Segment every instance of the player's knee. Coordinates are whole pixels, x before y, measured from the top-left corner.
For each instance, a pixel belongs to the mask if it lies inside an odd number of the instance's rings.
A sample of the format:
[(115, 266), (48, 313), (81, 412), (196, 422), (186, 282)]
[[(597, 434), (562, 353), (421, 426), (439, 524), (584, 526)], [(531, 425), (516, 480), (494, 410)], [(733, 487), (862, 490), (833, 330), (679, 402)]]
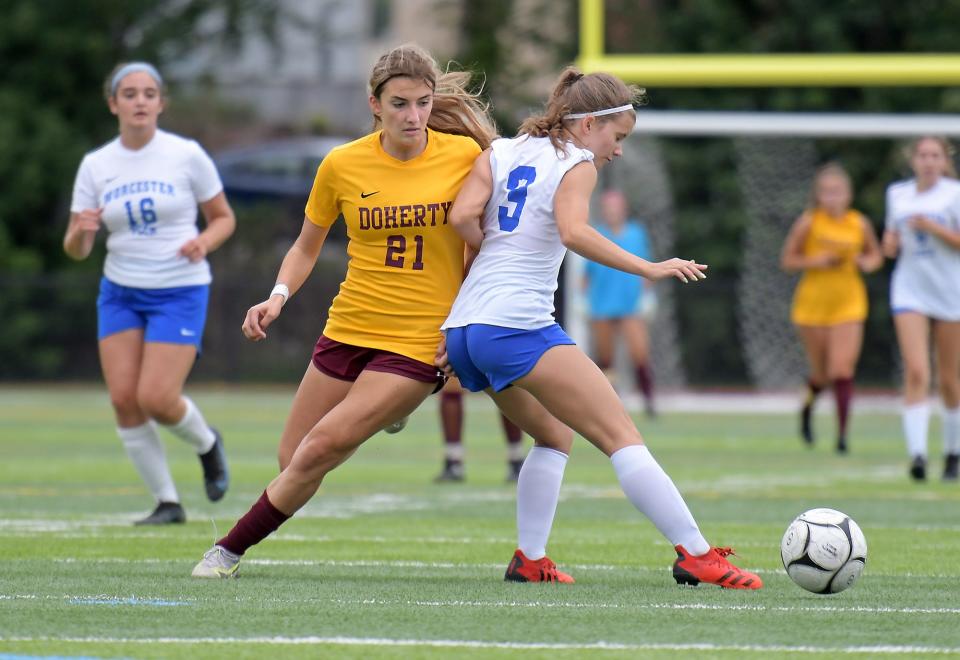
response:
[(163, 392), (149, 391), (139, 391), (137, 397), (137, 402), (140, 408), (145, 414), (163, 424), (174, 424), (180, 421), (176, 413), (180, 397), (179, 394), (168, 394)]
[(126, 391), (122, 392), (110, 392), (111, 405), (120, 419), (142, 416), (142, 412), (137, 399), (136, 393), (132, 391)]
[(906, 365), (904, 369), (904, 380), (907, 387), (913, 389), (928, 388), (930, 380), (929, 371), (921, 365)]
[(313, 428), (302, 442), (298, 450), (308, 465), (325, 473), (331, 470), (345, 460), (356, 448), (359, 443), (351, 437), (343, 433), (329, 429), (323, 429)]

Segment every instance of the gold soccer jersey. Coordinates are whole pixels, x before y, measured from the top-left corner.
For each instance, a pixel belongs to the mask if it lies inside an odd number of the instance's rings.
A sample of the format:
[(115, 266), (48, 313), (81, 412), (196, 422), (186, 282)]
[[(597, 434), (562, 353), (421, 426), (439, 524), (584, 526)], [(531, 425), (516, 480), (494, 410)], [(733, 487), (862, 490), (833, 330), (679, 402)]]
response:
[(441, 336), (440, 330), (460, 286), (463, 274), (463, 243), (450, 224), (448, 215), (454, 200), (481, 149), (472, 139), (428, 130), (427, 147), (418, 157), (403, 162), (393, 158), (382, 149), (379, 131), (333, 150), (321, 163), (304, 213), (317, 226), (330, 226), (341, 213), (347, 225), (349, 263), (346, 277), (332, 303), (324, 335), (342, 343), (391, 351), (431, 365)]
[(868, 304), (865, 286), (855, 259), (861, 253), (864, 243), (862, 216), (857, 211), (849, 210), (842, 219), (833, 219), (820, 209), (813, 209), (811, 227), (803, 247), (803, 252), (806, 257), (830, 252), (840, 258), (836, 267), (806, 270), (801, 277), (794, 295), (791, 316), (792, 322), (798, 325), (828, 326), (851, 322), (863, 321), (866, 317)]

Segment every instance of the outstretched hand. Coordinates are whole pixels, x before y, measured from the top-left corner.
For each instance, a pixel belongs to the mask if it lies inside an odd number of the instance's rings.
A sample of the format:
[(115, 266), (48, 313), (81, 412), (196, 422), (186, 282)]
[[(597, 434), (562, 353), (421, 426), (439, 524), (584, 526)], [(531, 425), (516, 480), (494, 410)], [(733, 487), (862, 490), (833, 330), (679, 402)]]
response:
[(694, 282), (707, 278), (704, 272), (708, 267), (707, 265), (698, 263), (694, 260), (688, 260), (677, 258), (673, 258), (665, 261), (650, 263), (648, 271), (642, 275), (651, 280), (658, 280), (670, 277), (675, 277), (685, 283), (692, 281)]
[(280, 314), (284, 302), (282, 296), (275, 295), (266, 300), (248, 309), (241, 329), (246, 338), (255, 342), (260, 341), (266, 338), (266, 329)]

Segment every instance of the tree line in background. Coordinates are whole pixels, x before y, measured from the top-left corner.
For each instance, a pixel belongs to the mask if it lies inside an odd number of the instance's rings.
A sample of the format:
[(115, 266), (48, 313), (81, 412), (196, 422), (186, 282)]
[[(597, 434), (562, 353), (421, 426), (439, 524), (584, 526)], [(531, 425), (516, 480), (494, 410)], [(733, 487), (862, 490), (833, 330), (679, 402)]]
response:
[[(186, 1), (124, 0), (84, 3), (8, 0), (0, 26), (0, 174), (0, 293), (7, 315), (4, 333), (0, 333), (0, 379), (96, 376), (94, 301), (103, 245), (84, 263), (71, 263), (60, 249), (73, 178), (83, 153), (113, 137), (116, 123), (105, 107), (101, 91), (104, 76), (118, 60), (137, 58), (164, 64), (179, 60), (199, 43), (217, 42), (224, 48), (239, 47), (247, 24), (274, 38), (283, 3), (278, 0), (190, 0)], [(637, 53), (956, 52), (953, 26), (960, 24), (960, 4), (948, 2), (905, 3), (856, 1), (841, 3), (752, 0), (702, 0), (687, 2), (606, 0), (608, 51)], [(711, 290), (680, 289), (678, 300), (686, 369), (691, 383), (745, 383), (747, 378), (736, 337), (734, 286), (740, 261), (745, 218), (730, 141), (713, 140), (670, 141), (667, 157), (676, 200), (676, 253), (694, 255), (711, 265)], [(486, 87), (503, 134), (512, 136), (526, 111), (543, 101), (528, 82), (546, 70), (554, 73), (576, 57), (576, 1), (436, 0), (437, 7), (460, 5), (457, 61), (486, 74)], [(960, 110), (960, 92), (946, 88), (649, 88), (651, 109), (915, 112), (955, 112)], [(198, 374), (210, 378), (283, 378), (302, 370), (302, 360), (288, 370), (239, 366), (225, 351), (239, 350), (234, 340), (218, 340), (214, 315), (223, 308), (223, 338), (236, 323), (233, 300), (246, 309), (273, 275), (292, 228), (262, 222), (269, 210), (237, 208), (241, 230), (212, 261), (223, 300), (210, 309), (213, 338)], [(880, 141), (822, 140), (817, 146), (824, 159), (841, 160), (855, 181), (856, 205), (880, 227), (884, 186), (905, 173), (894, 143)], [(872, 314), (868, 322), (862, 373), (878, 382), (888, 381), (892, 333), (884, 299), (886, 278), (876, 275), (870, 283)], [(518, 45), (534, 43), (543, 54), (530, 65), (511, 57)], [(197, 133), (223, 115), (213, 111), (189, 117)], [(315, 294), (325, 296), (342, 263), (333, 264)], [(211, 34), (206, 17), (215, 10), (223, 17), (222, 28)], [(302, 356), (303, 345), (283, 349), (283, 354)], [(303, 324), (317, 332), (318, 321), (304, 317)]]

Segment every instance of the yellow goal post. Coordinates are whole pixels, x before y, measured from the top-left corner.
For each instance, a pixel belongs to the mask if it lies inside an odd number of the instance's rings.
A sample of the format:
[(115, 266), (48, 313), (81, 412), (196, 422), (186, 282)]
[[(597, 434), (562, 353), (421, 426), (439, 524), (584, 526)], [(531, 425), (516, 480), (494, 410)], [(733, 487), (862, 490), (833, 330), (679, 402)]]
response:
[(848, 86), (852, 87), (883, 86), (946, 86), (960, 84), (960, 54), (946, 53), (903, 54), (897, 53), (793, 54), (606, 54), (604, 33), (605, 19), (604, 0), (579, 0), (580, 50), (576, 65), (584, 72), (605, 71), (629, 82), (649, 86), (696, 87)]

